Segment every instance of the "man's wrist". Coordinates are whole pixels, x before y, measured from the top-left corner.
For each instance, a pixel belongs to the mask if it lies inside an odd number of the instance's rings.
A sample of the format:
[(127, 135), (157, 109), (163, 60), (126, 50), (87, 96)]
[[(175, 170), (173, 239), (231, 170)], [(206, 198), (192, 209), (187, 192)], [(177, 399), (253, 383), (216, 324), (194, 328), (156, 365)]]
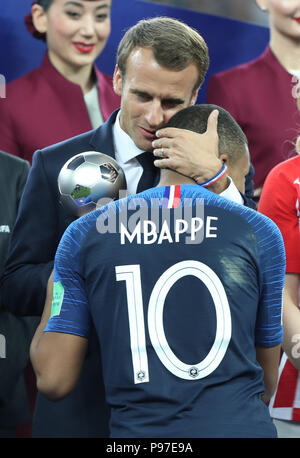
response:
[(227, 189), (230, 184), (230, 180), (227, 174), (227, 167), (220, 159), (216, 158), (216, 162), (209, 170), (207, 169), (202, 173), (194, 177), (194, 179), (198, 185), (202, 185), (211, 191), (218, 194), (222, 193), (226, 189)]
[(204, 182), (198, 183), (197, 184), (204, 187), (208, 188), (212, 186), (218, 181), (222, 179), (227, 173), (227, 166), (224, 162), (220, 170), (212, 177)]
[(223, 166), (223, 163), (219, 158), (215, 157), (215, 159), (214, 164), (212, 164), (208, 167), (202, 168), (195, 171), (193, 178), (196, 182), (196, 183), (200, 185), (208, 181), (213, 177), (220, 171)]

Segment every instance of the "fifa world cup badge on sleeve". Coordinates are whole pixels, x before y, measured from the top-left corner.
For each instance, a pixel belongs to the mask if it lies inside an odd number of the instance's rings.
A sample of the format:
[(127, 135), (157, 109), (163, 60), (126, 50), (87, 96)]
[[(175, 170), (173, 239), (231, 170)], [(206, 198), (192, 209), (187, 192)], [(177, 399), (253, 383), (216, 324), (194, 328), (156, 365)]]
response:
[(51, 310), (50, 319), (52, 316), (56, 316), (60, 314), (62, 304), (64, 296), (64, 288), (61, 282), (55, 282), (53, 285), (53, 296)]

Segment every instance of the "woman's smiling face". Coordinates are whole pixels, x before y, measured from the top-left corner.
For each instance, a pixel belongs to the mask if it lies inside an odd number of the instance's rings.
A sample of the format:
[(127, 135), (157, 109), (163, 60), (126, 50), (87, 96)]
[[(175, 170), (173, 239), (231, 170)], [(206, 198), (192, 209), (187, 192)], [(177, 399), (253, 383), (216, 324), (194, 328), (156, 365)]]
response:
[(46, 33), (46, 38), (49, 55), (56, 68), (64, 74), (70, 68), (74, 69), (88, 65), (92, 65), (105, 46), (111, 30), (110, 12), (111, 8), (111, 0), (53, 0), (49, 9), (45, 12), (40, 5), (33, 5), (33, 17), (36, 28), (42, 33)]

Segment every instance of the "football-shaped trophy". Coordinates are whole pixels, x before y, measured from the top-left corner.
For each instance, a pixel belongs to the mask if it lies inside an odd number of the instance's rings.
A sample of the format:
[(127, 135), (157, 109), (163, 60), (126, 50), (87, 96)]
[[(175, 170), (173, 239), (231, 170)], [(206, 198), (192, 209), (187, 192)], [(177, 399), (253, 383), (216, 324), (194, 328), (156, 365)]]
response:
[(126, 180), (123, 170), (113, 158), (100, 152), (89, 151), (80, 153), (72, 157), (65, 163), (60, 172), (58, 178), (58, 186), (62, 205), (70, 212), (74, 215), (79, 217), (91, 210), (95, 209), (100, 199), (104, 199), (102, 205), (108, 203), (109, 199), (114, 200), (119, 199), (119, 190), (126, 190)]

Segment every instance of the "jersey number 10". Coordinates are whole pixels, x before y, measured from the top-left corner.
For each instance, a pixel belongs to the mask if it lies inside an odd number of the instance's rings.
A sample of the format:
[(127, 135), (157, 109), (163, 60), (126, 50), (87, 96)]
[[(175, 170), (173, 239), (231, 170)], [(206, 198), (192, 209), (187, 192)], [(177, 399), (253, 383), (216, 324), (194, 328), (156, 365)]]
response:
[[(225, 356), (231, 337), (231, 315), (226, 292), (218, 276), (205, 264), (198, 261), (186, 260), (175, 264), (166, 270), (158, 279), (152, 291), (148, 306), (148, 326), (151, 343), (161, 362), (171, 373), (180, 378), (188, 380), (202, 379), (212, 373), (219, 365)], [(187, 275), (195, 276), (206, 285), (212, 297), (216, 313), (216, 333), (213, 345), (204, 359), (197, 364), (189, 365), (178, 359), (168, 344), (164, 331), (163, 314), (166, 296), (176, 281)], [(140, 265), (115, 266), (116, 281), (126, 281), (126, 286), (131, 349), (134, 378), (134, 383), (142, 383), (149, 382), (149, 372), (146, 345), (144, 311), (142, 293)]]

